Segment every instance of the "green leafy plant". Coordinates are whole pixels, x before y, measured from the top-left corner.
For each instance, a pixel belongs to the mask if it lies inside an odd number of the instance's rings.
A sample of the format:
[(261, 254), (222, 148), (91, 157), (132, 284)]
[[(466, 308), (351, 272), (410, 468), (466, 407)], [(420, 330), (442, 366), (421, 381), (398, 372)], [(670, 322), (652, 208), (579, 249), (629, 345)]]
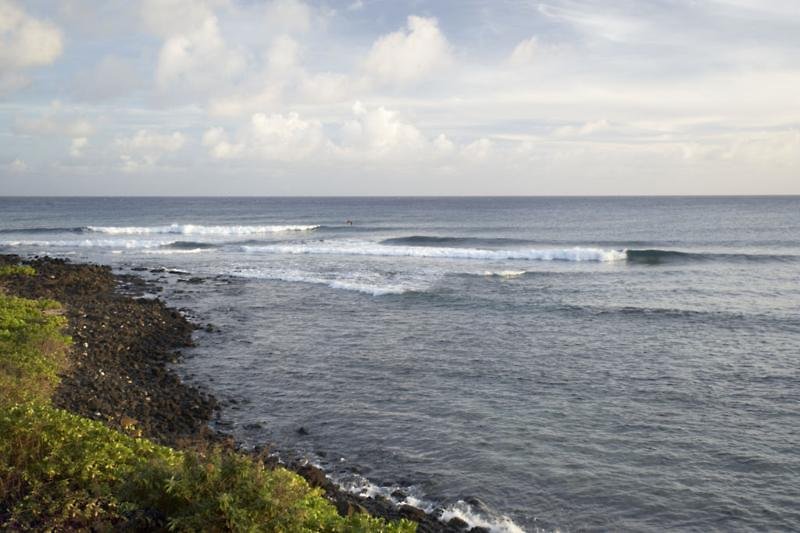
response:
[(0, 267), (0, 277), (14, 275), (35, 276), (37, 271), (32, 267), (28, 265), (4, 265)]
[(67, 321), (60, 315), (61, 305), (51, 300), (33, 300), (18, 298), (0, 294), (0, 406), (27, 401), (48, 401), (58, 382), (58, 374), (67, 367), (67, 352), (70, 339), (60, 333)]
[(35, 301), (0, 294), (0, 529), (70, 530), (87, 529), (107, 532), (118, 528), (179, 531), (370, 532), (405, 533), (415, 531), (415, 523), (404, 520), (392, 523), (360, 513), (343, 518), (317, 488), (311, 488), (301, 476), (282, 468), (267, 468), (256, 458), (217, 447), (179, 451), (111, 429), (100, 423), (51, 406), (50, 397), (67, 362), (69, 339), (60, 333), (66, 324), (59, 303), (45, 300)]

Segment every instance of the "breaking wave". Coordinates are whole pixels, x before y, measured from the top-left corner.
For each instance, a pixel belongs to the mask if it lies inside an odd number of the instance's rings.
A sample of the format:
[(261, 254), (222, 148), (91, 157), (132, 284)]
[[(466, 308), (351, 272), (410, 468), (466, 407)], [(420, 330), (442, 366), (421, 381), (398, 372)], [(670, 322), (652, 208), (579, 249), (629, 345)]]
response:
[(174, 245), (175, 241), (159, 240), (117, 239), (112, 238), (110, 239), (57, 240), (52, 241), (46, 240), (28, 240), (0, 241), (0, 245), (14, 247), (72, 248), (76, 247), (83, 248), (105, 248), (128, 249), (143, 249), (164, 247)]
[(487, 277), (512, 278), (520, 277), (526, 274), (528, 272), (524, 270), (501, 270), (499, 271), (486, 271), (482, 274)]
[(374, 296), (379, 296), (397, 294), (402, 294), (410, 292), (422, 292), (428, 288), (424, 284), (411, 281), (395, 281), (365, 276), (333, 279), (311, 273), (292, 271), (273, 271), (256, 269), (252, 270), (233, 271), (230, 275), (247, 278), (316, 284), (323, 285), (336, 289), (360, 292)]
[(162, 226), (87, 226), (85, 231), (115, 235), (139, 235), (162, 234), (230, 236), (302, 231), (311, 231), (321, 227), (317, 225), (221, 225), (213, 226), (189, 224), (173, 224)]
[[(346, 479), (334, 479), (343, 489), (354, 494), (369, 497), (382, 497), (391, 501), (396, 505), (410, 505), (439, 516), (440, 520), (446, 523), (454, 518), (458, 518), (466, 523), (468, 528), (484, 528), (492, 533), (524, 533), (523, 529), (507, 516), (497, 514), (485, 508), (480, 509), (463, 500), (459, 500), (452, 504), (438, 509), (433, 503), (418, 495), (414, 487), (386, 486), (380, 486), (373, 483), (361, 475), (355, 474)], [(403, 494), (402, 498), (395, 497), (398, 491)]]
[(557, 249), (540, 249), (532, 248), (524, 249), (494, 250), (474, 248), (431, 247), (419, 246), (392, 246), (368, 242), (346, 241), (332, 242), (319, 241), (311, 243), (291, 244), (278, 244), (263, 246), (242, 246), (243, 251), (253, 253), (369, 256), (408, 257), (486, 260), (512, 260), (571, 261), (587, 261), (602, 262), (623, 260), (626, 256), (624, 251), (577, 247)]

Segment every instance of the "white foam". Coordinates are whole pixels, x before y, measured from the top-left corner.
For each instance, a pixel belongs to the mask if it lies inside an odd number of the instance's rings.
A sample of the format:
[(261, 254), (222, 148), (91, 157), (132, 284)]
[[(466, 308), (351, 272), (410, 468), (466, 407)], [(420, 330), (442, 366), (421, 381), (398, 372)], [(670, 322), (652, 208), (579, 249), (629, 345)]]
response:
[(0, 245), (11, 246), (22, 246), (43, 247), (47, 248), (56, 247), (107, 248), (122, 249), (155, 248), (173, 244), (175, 241), (159, 240), (117, 239), (84, 239), (80, 240), (60, 240), (54, 241), (34, 240), (0, 241)]
[[(431, 513), (437, 508), (433, 503), (418, 495), (416, 487), (409, 487), (393, 486), (389, 487), (375, 485), (362, 476), (355, 475), (349, 479), (337, 481), (342, 488), (351, 493), (367, 497), (383, 497), (391, 500), (397, 505), (406, 504), (420, 509), (427, 513)], [(454, 504), (444, 508), (441, 519), (445, 523), (454, 518), (458, 518), (467, 523), (469, 527), (483, 527), (494, 533), (524, 533), (524, 529), (515, 523), (508, 516), (491, 517), (475, 510), (462, 499)], [(391, 495), (398, 490), (407, 496), (403, 499), (398, 499)]]
[(447, 522), (454, 518), (458, 518), (469, 524), (470, 527), (481, 527), (489, 529), (492, 533), (524, 533), (524, 530), (507, 516), (502, 516), (496, 519), (492, 519), (484, 515), (473, 510), (471, 506), (462, 500), (460, 500), (454, 504), (445, 508), (442, 517), (442, 521)]
[(362, 241), (318, 241), (298, 244), (280, 244), (256, 246), (241, 246), (247, 252), (280, 254), (339, 255), (440, 258), (486, 260), (527, 260), (550, 261), (586, 261), (603, 262), (623, 260), (627, 257), (625, 251), (578, 247), (555, 249), (542, 249), (532, 248), (501, 250), (470, 248), (435, 247), (419, 246), (394, 246)]
[(194, 248), (192, 249), (146, 249), (142, 252), (146, 254), (167, 255), (188, 254), (196, 254), (210, 251), (206, 248)]
[(219, 225), (213, 226), (189, 224), (172, 224), (163, 226), (88, 226), (86, 229), (92, 232), (116, 235), (178, 234), (183, 235), (208, 235), (231, 236), (277, 233), (299, 231), (309, 231), (319, 228), (319, 225)]
[(502, 270), (500, 271), (485, 271), (483, 275), (489, 277), (514, 278), (522, 276), (528, 272), (524, 270)]
[(361, 275), (351, 275), (334, 278), (325, 277), (317, 274), (295, 271), (273, 270), (265, 270), (256, 269), (235, 271), (225, 273), (239, 277), (326, 285), (330, 288), (360, 292), (374, 296), (380, 296), (394, 294), (401, 294), (414, 291), (421, 291), (427, 288), (420, 284), (416, 284), (411, 281), (401, 282), (390, 282), (377, 276)]

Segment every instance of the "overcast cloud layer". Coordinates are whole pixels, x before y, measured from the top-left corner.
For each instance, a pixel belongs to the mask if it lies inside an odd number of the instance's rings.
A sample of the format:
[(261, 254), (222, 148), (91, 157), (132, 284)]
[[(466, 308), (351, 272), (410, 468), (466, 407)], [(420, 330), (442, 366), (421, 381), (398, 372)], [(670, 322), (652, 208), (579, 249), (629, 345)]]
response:
[(502, 0), (303, 2), (299, 0), (145, 0), (138, 2), (0, 0), (0, 194), (180, 194), (184, 195), (515, 194), (800, 194), (800, 4), (795, 0), (566, 0), (528, 1)]

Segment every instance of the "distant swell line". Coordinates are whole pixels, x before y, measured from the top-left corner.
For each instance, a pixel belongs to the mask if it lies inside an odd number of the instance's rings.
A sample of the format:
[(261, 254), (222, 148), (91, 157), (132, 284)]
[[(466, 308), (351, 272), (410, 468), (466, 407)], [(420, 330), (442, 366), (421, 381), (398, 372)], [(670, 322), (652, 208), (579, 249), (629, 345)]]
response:
[(311, 231), (321, 227), (317, 225), (217, 225), (213, 226), (189, 224), (172, 224), (163, 226), (88, 226), (84, 229), (89, 232), (117, 235), (177, 234), (182, 235), (217, 235), (222, 236), (263, 234), (300, 231)]
[(78, 234), (83, 233), (85, 228), (81, 227), (31, 227), (29, 228), (14, 228), (0, 229), (0, 234), (18, 234), (22, 233), (27, 234), (62, 233), (71, 233)]
[(689, 262), (728, 261), (749, 262), (791, 262), (800, 260), (800, 256), (788, 254), (749, 254), (727, 253), (695, 253), (670, 250), (650, 249), (643, 249), (639, 250), (624, 250), (629, 263), (650, 264), (655, 264)]

